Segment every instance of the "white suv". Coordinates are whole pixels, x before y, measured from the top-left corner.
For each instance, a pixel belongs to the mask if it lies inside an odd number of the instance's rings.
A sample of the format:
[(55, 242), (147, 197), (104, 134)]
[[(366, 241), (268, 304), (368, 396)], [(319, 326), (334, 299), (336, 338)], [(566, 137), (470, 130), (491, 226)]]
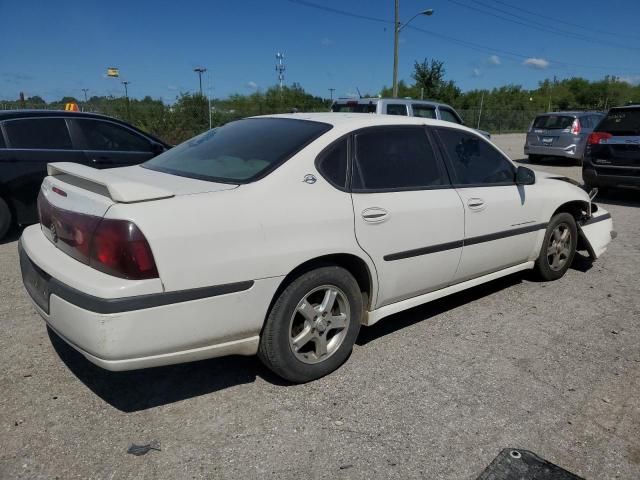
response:
[(51, 164), (39, 197), (40, 224), (25, 228), (19, 244), (23, 280), (37, 311), (55, 332), (94, 363), (110, 370), (136, 369), (232, 354), (257, 354), (274, 372), (291, 381), (303, 383), (331, 372), (347, 359), (362, 324), (370, 325), (394, 313), (517, 271), (534, 268), (544, 280), (560, 279), (571, 263), (576, 248), (586, 249), (594, 259), (603, 253), (611, 238), (612, 217), (590, 201), (588, 194), (573, 184), (514, 165), (501, 151), (474, 130), (442, 121), (407, 117), (326, 113), (257, 117), (237, 121), (199, 135), (142, 165), (104, 171), (72, 163)]

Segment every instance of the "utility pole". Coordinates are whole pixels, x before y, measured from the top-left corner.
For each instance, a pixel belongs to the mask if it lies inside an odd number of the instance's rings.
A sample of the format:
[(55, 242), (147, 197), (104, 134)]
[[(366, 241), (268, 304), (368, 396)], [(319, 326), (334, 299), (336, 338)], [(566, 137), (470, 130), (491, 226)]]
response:
[(90, 89), (86, 88), (82, 88), (81, 90), (84, 92), (85, 104), (87, 103), (87, 91)]
[(480, 124), (483, 106), (484, 96), (484, 91), (483, 89), (482, 93), (480, 105), (479, 114), (478, 118), (477, 129), (481, 128), (480, 127)]
[(202, 74), (207, 71), (206, 68), (202, 67), (195, 67), (193, 71), (197, 73), (199, 77), (199, 88), (200, 96), (204, 95), (203, 94), (202, 85)]
[(282, 53), (278, 52), (277, 54), (276, 52), (276, 62), (275, 69), (278, 73), (278, 78), (280, 91), (282, 91), (283, 87), (284, 79), (284, 72), (286, 69), (284, 62), (284, 56)]
[(332, 103), (333, 101), (333, 93), (335, 90), (335, 88), (331, 88), (327, 89), (330, 91), (330, 97)]
[(126, 106), (127, 118), (130, 122), (131, 119), (130, 114), (129, 100), (128, 93), (128, 85), (132, 82), (128, 81), (122, 81), (121, 83), (124, 85), (125, 91)]

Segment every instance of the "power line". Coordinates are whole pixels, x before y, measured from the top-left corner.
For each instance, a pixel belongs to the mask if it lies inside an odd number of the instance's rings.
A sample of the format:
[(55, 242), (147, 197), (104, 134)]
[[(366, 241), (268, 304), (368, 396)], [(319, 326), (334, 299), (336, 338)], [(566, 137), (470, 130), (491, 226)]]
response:
[[(506, 17), (502, 15), (455, 0), (449, 0), (449, 2), (462, 7), (485, 15), (490, 16), (509, 22), (523, 26), (528, 28), (553, 34), (559, 36), (576, 40), (584, 41), (596, 44), (606, 45), (640, 52), (640, 48), (625, 45), (607, 41), (594, 39), (588, 36), (576, 33), (565, 31), (560, 31), (556, 29), (550, 28), (540, 23), (529, 20), (523, 21), (512, 18)], [(504, 12), (513, 17), (520, 18), (524, 18), (517, 15), (489, 6), (493, 10)], [(476, 0), (472, 0), (476, 3), (482, 4)]]
[(594, 32), (619, 37), (625, 37), (637, 39), (640, 39), (638, 35), (627, 34), (620, 32), (615, 32), (593, 28), (592, 25), (585, 26), (559, 19), (549, 16), (540, 14), (523, 8), (519, 5), (515, 6), (501, 0), (491, 0), (494, 2), (513, 9), (523, 13), (547, 20), (562, 24), (587, 30), (590, 32)]
[[(486, 53), (496, 53), (520, 59), (528, 59), (536, 56), (534, 55), (528, 55), (479, 44), (424, 29), (410, 25), (406, 28), (445, 40), (463, 47)], [(348, 17), (363, 19), (385, 24), (393, 26), (394, 22), (390, 20), (362, 15), (321, 5), (305, 0), (286, 0), (288, 2)], [(546, 59), (550, 62), (562, 66), (590, 69), (606, 70), (610, 72), (615, 71), (621, 73), (625, 72), (636, 73), (636, 71), (626, 68), (611, 66), (601, 66), (578, 64), (551, 59)]]

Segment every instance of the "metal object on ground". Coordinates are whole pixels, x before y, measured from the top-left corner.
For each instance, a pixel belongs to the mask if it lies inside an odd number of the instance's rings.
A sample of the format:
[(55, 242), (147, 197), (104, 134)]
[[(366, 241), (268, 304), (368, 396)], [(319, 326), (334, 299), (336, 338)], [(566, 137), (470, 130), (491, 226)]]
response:
[(580, 477), (565, 470), (541, 458), (532, 452), (525, 450), (511, 448), (507, 448), (502, 450), (486, 469), (481, 473), (477, 480), (585, 480)]
[(154, 450), (161, 451), (160, 442), (155, 440), (147, 444), (143, 445), (139, 445), (132, 443), (127, 450), (127, 453), (137, 456), (141, 456), (147, 454), (149, 451)]

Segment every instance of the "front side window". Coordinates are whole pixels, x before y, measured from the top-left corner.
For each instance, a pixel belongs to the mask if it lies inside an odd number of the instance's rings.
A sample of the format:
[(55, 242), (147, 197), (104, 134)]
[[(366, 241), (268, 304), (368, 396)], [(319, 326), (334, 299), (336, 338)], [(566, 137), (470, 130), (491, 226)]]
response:
[(332, 128), (331, 125), (314, 121), (280, 118), (250, 118), (232, 122), (199, 135), (181, 144), (143, 164), (147, 168), (181, 176), (206, 180), (230, 183), (245, 183), (256, 180), (269, 173), (308, 144)]
[(72, 149), (72, 144), (69, 132), (64, 118), (32, 118), (6, 121), (4, 124), (9, 143), (12, 148), (23, 149)]
[(151, 152), (151, 144), (149, 140), (125, 128), (110, 122), (90, 119), (74, 119), (74, 121), (84, 136), (86, 144), (86, 149), (90, 150), (109, 151), (128, 151)]
[(368, 129), (356, 135), (356, 150), (352, 178), (352, 191), (391, 190), (403, 190), (420, 189), (443, 186), (449, 183), (447, 176), (435, 155), (425, 131), (423, 127), (406, 127), (384, 128)]
[(437, 130), (451, 164), (455, 178), (454, 183), (461, 186), (478, 185), (511, 185), (515, 183), (515, 166), (488, 142), (473, 134), (458, 130), (441, 128)]
[(427, 105), (413, 104), (412, 107), (413, 111), (413, 115), (416, 117), (436, 119), (437, 118), (436, 111), (435, 107)]
[(407, 116), (407, 106), (402, 104), (388, 104), (386, 107), (386, 113), (389, 115), (394, 115)]
[(458, 124), (462, 124), (462, 122), (460, 118), (452, 111), (448, 109), (440, 107), (440, 112), (441, 120), (451, 122)]
[(347, 137), (337, 141), (319, 155), (316, 165), (319, 171), (327, 180), (335, 186), (342, 189), (346, 187), (347, 172), (348, 146)]

